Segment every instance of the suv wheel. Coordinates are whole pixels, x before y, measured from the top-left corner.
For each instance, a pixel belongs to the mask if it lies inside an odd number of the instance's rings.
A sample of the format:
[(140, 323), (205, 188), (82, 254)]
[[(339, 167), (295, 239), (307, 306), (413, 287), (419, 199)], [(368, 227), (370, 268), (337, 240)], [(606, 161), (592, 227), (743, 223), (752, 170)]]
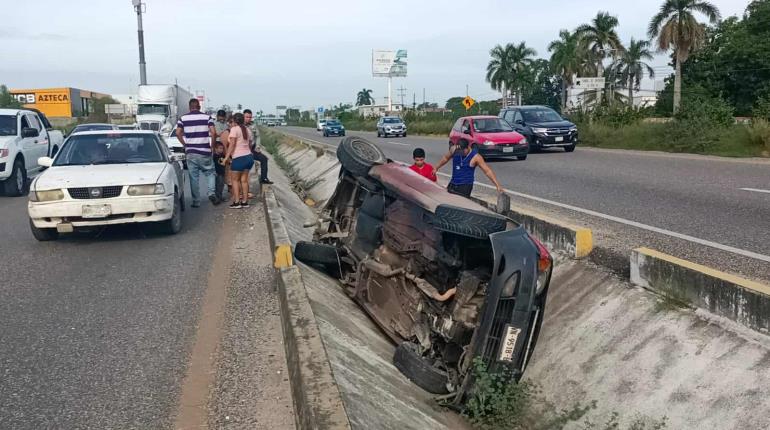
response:
[(504, 216), (477, 212), (458, 207), (442, 204), (437, 207), (433, 216), (431, 222), (437, 229), (461, 235), (483, 239), (487, 239), (491, 234), (506, 230), (507, 220)]
[(565, 152), (574, 152), (576, 146), (577, 145), (574, 144), (564, 147)]
[(26, 189), (27, 177), (26, 170), (23, 162), (21, 158), (16, 158), (13, 165), (11, 176), (6, 179), (3, 184), (5, 195), (13, 197), (23, 195)]
[(381, 149), (373, 143), (359, 137), (351, 136), (343, 139), (337, 149), (337, 156), (343, 168), (355, 176), (366, 176), (370, 168), (376, 165), (385, 164), (387, 160)]
[(406, 377), (420, 387), (433, 394), (444, 394), (448, 393), (447, 385), (448, 381), (448, 375), (445, 370), (435, 367), (429, 362), (419, 355), (414, 344), (410, 342), (403, 342), (397, 346), (393, 359), (393, 362), (396, 368)]

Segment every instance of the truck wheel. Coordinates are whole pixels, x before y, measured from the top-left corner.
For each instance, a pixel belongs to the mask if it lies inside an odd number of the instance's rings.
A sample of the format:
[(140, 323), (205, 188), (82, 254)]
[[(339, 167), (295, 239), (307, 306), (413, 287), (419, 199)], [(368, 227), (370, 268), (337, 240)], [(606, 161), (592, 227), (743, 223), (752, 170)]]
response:
[(12, 173), (10, 177), (3, 182), (5, 195), (13, 197), (20, 196), (24, 194), (26, 190), (27, 179), (26, 170), (24, 166), (22, 158), (16, 158), (13, 167)]
[(447, 394), (448, 375), (446, 371), (435, 367), (417, 353), (416, 345), (410, 342), (403, 342), (397, 346), (393, 359), (393, 363), (398, 370), (411, 381), (425, 390), (433, 394)]
[(30, 218), (29, 222), (32, 233), (35, 238), (39, 241), (53, 241), (58, 239), (58, 231), (54, 228), (39, 228), (35, 226)]
[(373, 165), (385, 164), (387, 160), (384, 154), (380, 148), (367, 140), (354, 136), (344, 138), (337, 149), (337, 156), (343, 168), (355, 176), (366, 176)]
[(431, 222), (437, 229), (461, 235), (483, 239), (488, 238), (490, 234), (506, 230), (508, 220), (504, 217), (500, 215), (481, 213), (457, 207), (446, 205), (439, 205), (436, 209)]

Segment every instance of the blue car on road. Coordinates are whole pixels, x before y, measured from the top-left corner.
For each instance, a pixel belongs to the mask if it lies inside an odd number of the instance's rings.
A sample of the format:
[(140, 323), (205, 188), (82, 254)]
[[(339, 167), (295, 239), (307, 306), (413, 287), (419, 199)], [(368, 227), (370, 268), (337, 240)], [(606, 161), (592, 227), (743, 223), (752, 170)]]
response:
[(335, 136), (345, 136), (345, 129), (341, 122), (337, 120), (327, 120), (325, 125), (323, 129), (323, 133), (324, 137)]

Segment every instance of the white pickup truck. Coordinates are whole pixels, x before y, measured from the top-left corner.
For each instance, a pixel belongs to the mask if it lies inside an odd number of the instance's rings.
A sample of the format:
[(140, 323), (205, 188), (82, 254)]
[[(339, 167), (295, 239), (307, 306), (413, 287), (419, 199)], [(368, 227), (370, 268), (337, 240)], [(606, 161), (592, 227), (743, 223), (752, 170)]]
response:
[(54, 130), (44, 114), (32, 109), (0, 109), (0, 192), (8, 196), (20, 196), (26, 191), (28, 178), (37, 173), (43, 168), (37, 164), (38, 158), (48, 156), (53, 157), (61, 147), (64, 139), (63, 135), (60, 131)]

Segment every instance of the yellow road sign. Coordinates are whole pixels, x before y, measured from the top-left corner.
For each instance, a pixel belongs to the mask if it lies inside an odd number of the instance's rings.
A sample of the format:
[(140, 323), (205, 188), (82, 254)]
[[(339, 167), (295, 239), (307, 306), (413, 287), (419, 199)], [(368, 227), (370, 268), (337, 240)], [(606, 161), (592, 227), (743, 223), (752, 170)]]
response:
[(475, 100), (469, 96), (467, 96), (463, 99), (462, 103), (465, 107), (467, 111), (468, 110), (475, 104)]

